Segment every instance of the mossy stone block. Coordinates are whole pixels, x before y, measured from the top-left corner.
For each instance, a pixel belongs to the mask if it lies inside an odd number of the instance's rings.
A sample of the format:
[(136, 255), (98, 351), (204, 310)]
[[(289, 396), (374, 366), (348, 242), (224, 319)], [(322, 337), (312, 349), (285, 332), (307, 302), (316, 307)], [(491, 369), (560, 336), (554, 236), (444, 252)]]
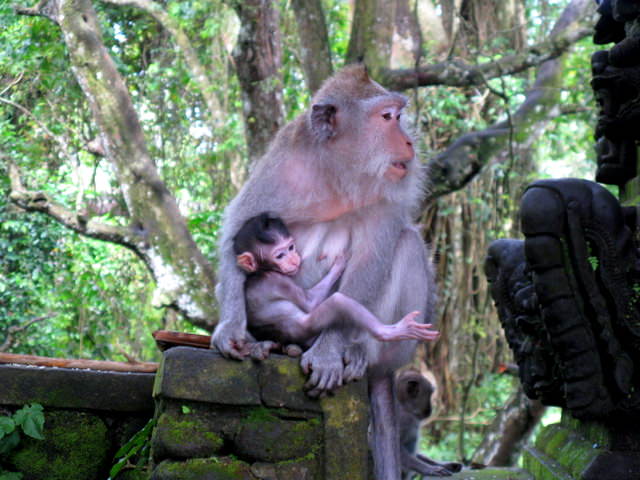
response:
[(543, 452), (533, 447), (529, 446), (524, 448), (523, 457), (523, 463), (525, 470), (529, 472), (536, 480), (575, 480), (560, 464), (548, 456)]
[(36, 402), (46, 407), (79, 408), (117, 412), (153, 411), (154, 404), (151, 396), (154, 379), (153, 373), (114, 372), (33, 366), (2, 364), (0, 368), (0, 405), (21, 405)]
[(222, 358), (219, 353), (213, 350), (185, 347), (175, 347), (165, 352), (156, 377), (153, 393), (154, 397), (159, 397), (233, 405), (261, 405), (257, 370), (251, 361), (229, 361)]
[(234, 450), (240, 457), (262, 462), (279, 462), (301, 457), (321, 451), (323, 434), (321, 422), (318, 418), (308, 420), (284, 419), (277, 416), (267, 408), (262, 407), (253, 410), (241, 423), (239, 431), (234, 441), (235, 446)]
[(368, 459), (368, 444), (367, 440), (368, 418), (369, 409), (366, 382), (355, 382), (342, 387), (332, 396), (325, 397), (320, 401), (324, 416), (324, 446), (325, 458), (324, 463), (326, 480), (334, 480), (366, 478)]
[[(534, 478), (527, 472), (521, 469), (515, 468), (490, 468), (475, 470), (467, 470), (451, 475), (453, 476), (446, 477), (447, 480), (534, 480)], [(444, 477), (424, 476), (421, 480), (441, 479)]]
[(44, 440), (37, 440), (27, 437), (22, 440), (18, 448), (10, 454), (9, 459), (12, 469), (24, 474), (23, 480), (82, 480), (104, 478), (112, 458), (111, 446), (107, 426), (98, 416), (82, 412), (64, 411), (45, 412)]
[(298, 359), (277, 355), (273, 355), (259, 365), (259, 380), (263, 404), (270, 407), (284, 407), (307, 411), (321, 411), (321, 406), (318, 400), (311, 398), (305, 394), (304, 386), (307, 380), (300, 367)]
[(208, 422), (202, 422), (199, 416), (190, 414), (177, 416), (164, 413), (159, 416), (153, 435), (152, 443), (155, 456), (162, 458), (202, 458), (209, 457), (219, 452), (223, 445), (224, 440), (220, 435), (208, 428)]
[(198, 459), (193, 459), (185, 461), (163, 461), (156, 467), (151, 477), (151, 480), (257, 480), (255, 476), (251, 473), (251, 468), (247, 463), (227, 457), (214, 457), (216, 458)]

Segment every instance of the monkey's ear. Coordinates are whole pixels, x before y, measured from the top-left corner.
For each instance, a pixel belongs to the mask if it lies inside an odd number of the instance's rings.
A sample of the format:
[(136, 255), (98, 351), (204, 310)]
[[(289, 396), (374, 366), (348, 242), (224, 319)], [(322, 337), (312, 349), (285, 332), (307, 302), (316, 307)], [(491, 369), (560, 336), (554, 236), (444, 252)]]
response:
[(236, 256), (237, 264), (242, 270), (248, 273), (254, 273), (257, 269), (257, 263), (255, 258), (253, 254), (249, 252), (245, 252)]
[(311, 117), (311, 126), (313, 131), (317, 137), (323, 140), (327, 140), (334, 136), (336, 132), (337, 123), (336, 120), (336, 107), (331, 104), (315, 104), (312, 106)]

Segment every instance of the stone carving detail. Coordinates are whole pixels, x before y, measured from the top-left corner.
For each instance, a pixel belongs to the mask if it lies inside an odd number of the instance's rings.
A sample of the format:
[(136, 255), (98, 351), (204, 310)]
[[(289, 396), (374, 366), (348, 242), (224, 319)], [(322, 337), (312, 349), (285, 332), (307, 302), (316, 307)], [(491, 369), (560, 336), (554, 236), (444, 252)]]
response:
[(591, 58), (593, 79), (591, 83), (600, 111), (595, 133), (598, 164), (595, 180), (608, 184), (623, 185), (636, 175), (636, 149), (635, 142), (640, 139), (640, 130), (636, 127), (640, 119), (640, 20), (640, 7), (636, 1), (604, 0), (599, 2), (598, 11), (601, 17), (595, 28), (594, 43), (599, 44), (618, 42), (609, 50), (595, 52)]
[[(506, 335), (520, 368), (520, 375), (526, 394), (547, 404), (562, 406), (579, 418), (599, 418), (640, 414), (640, 262), (634, 234), (638, 231), (637, 207), (621, 207), (617, 199), (603, 187), (593, 182), (575, 179), (536, 181), (528, 187), (523, 196), (521, 206), (522, 229), (526, 240), (498, 240), (491, 245), (485, 267)], [(627, 183), (637, 175), (637, 155), (640, 136), (640, 2), (628, 0), (598, 0), (598, 11), (601, 16), (595, 28), (594, 42), (598, 44), (616, 43), (611, 49), (596, 52), (592, 57), (592, 87), (600, 109), (595, 131), (598, 166), (596, 181), (620, 186), (622, 194), (628, 189)]]
[(537, 181), (529, 186), (522, 198), (521, 212), (524, 241), (498, 240), (491, 245), (485, 267), (509, 344), (515, 353), (525, 391), (530, 397), (539, 398), (545, 403), (565, 407), (579, 417), (597, 418), (614, 413), (629, 413), (640, 407), (640, 393), (634, 389), (640, 373), (634, 365), (640, 360), (640, 322), (639, 301), (640, 273), (632, 232), (635, 228), (635, 208), (623, 210), (613, 195), (596, 183), (575, 179)]

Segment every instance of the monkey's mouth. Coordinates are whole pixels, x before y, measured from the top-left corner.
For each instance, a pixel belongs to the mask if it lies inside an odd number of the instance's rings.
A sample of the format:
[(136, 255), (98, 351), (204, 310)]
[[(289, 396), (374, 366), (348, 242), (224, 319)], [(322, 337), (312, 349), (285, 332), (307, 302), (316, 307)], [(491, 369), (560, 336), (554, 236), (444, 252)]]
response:
[(397, 161), (392, 163), (392, 167), (400, 171), (406, 171), (408, 167), (407, 166), (407, 162)]
[(386, 176), (393, 180), (399, 180), (405, 177), (408, 171), (408, 161), (393, 161), (387, 171)]

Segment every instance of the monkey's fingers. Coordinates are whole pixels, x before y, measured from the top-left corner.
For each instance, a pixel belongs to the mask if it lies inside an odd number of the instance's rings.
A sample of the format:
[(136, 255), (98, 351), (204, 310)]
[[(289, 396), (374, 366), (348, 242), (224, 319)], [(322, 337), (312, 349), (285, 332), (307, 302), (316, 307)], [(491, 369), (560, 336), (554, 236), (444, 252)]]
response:
[(283, 348), (283, 352), (287, 355), (291, 357), (297, 357), (301, 356), (303, 352), (302, 348), (298, 345), (294, 344), (289, 344)]
[(245, 340), (238, 341), (234, 340), (229, 340), (228, 344), (229, 348), (222, 352), (225, 356), (238, 360), (243, 360), (249, 353), (248, 349), (245, 346)]
[(342, 382), (345, 384), (352, 381), (355, 381), (361, 378), (365, 375), (367, 367), (367, 359), (363, 348), (360, 343), (355, 343), (348, 347), (343, 354), (344, 370)]

